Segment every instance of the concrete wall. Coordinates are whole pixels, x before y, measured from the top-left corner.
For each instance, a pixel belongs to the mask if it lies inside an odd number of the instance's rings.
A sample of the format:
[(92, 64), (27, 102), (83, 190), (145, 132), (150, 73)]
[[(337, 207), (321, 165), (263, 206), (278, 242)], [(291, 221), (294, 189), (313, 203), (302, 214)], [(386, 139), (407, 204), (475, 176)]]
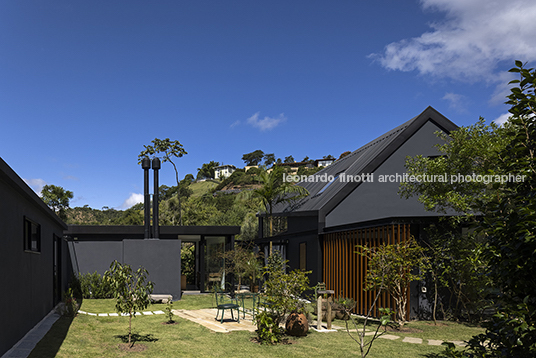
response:
[[(0, 356), (8, 350), (32, 328), (53, 309), (58, 297), (54, 297), (53, 280), (54, 235), (60, 238), (60, 247), (63, 251), (60, 255), (63, 264), (68, 266), (68, 256), (66, 252), (66, 245), (61, 239), (66, 226), (42, 201), (12, 170), (0, 157), (0, 266), (2, 273), (0, 277), (0, 307), (3, 308), (0, 321)], [(40, 226), (41, 247), (40, 252), (24, 251), (24, 220), (25, 216)], [(67, 274), (63, 274), (60, 283), (60, 289), (65, 290), (67, 286)]]

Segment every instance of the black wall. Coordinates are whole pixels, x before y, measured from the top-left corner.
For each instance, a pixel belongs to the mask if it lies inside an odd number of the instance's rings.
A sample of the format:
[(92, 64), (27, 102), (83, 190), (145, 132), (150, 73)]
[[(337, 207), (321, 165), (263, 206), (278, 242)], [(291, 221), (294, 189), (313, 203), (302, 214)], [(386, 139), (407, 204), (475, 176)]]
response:
[(155, 283), (153, 294), (172, 294), (174, 301), (181, 298), (181, 241), (176, 239), (172, 240), (160, 240), (128, 239), (113, 241), (101, 241), (85, 239), (82, 241), (69, 241), (71, 255), (73, 259), (73, 271), (84, 274), (96, 272), (102, 275), (109, 268), (114, 259), (121, 263), (130, 265), (136, 271), (141, 265), (150, 273), (148, 279)]
[[(0, 267), (2, 272), (0, 276), (0, 305), (3, 309), (0, 320), (0, 356), (8, 350), (53, 309), (54, 305), (61, 299), (54, 293), (54, 251), (54, 235), (58, 238), (59, 247), (58, 252), (61, 263), (65, 267), (69, 266), (66, 243), (62, 239), (64, 230), (66, 226), (0, 157)], [(40, 252), (25, 251), (24, 242), (24, 217), (39, 225), (41, 245)], [(62, 273), (59, 280), (59, 294), (67, 288), (68, 280), (68, 273)]]

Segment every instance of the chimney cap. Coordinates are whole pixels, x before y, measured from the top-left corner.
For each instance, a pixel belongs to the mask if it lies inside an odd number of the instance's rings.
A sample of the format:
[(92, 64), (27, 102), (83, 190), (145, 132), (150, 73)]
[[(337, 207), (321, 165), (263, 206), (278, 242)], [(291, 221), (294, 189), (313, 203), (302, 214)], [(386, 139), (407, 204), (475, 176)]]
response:
[(147, 157), (146, 157), (142, 159), (141, 164), (141, 165), (144, 170), (146, 169), (150, 169), (151, 167), (151, 162), (149, 158)]
[(153, 158), (152, 161), (152, 169), (157, 170), (159, 170), (161, 167), (161, 163), (159, 158)]

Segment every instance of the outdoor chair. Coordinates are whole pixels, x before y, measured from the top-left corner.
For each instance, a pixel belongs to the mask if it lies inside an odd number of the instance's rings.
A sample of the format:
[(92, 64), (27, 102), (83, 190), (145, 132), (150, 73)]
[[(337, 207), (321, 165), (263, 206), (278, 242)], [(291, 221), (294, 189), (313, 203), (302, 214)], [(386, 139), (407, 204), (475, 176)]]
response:
[(223, 321), (225, 310), (230, 310), (232, 319), (234, 320), (234, 316), (233, 312), (236, 308), (237, 314), (237, 318), (238, 324), (240, 321), (239, 314), (240, 306), (237, 299), (229, 298), (225, 292), (215, 292), (216, 304), (218, 311), (215, 319), (218, 320), (219, 313), (222, 312), (221, 317), (221, 322), (223, 325)]

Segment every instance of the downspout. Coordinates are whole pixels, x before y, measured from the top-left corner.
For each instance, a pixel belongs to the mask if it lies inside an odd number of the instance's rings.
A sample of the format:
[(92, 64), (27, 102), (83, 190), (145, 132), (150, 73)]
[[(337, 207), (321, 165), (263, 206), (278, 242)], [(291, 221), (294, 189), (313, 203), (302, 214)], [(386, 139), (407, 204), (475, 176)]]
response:
[(159, 201), (159, 186), (158, 171), (161, 167), (160, 158), (153, 158), (152, 163), (152, 168), (154, 171), (154, 182), (153, 205), (153, 239), (159, 239), (159, 213), (158, 209)]

